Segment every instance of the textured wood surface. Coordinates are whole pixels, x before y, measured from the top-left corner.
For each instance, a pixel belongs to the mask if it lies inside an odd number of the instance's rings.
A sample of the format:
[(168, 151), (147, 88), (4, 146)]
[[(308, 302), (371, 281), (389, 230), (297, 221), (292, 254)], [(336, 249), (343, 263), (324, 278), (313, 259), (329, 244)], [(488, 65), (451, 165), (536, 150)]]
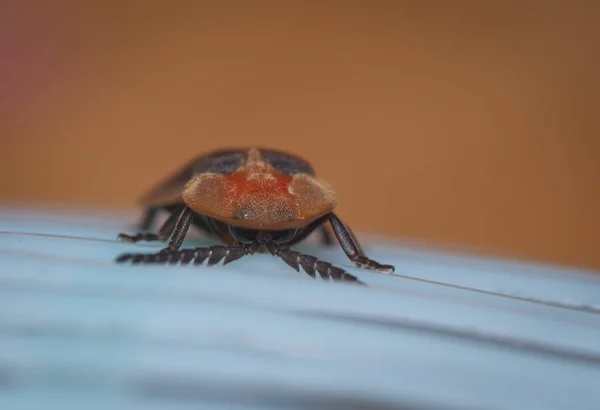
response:
[[(600, 276), (556, 268), (446, 254), (364, 240), (366, 250), (376, 259), (397, 265), (395, 277), (353, 269), (339, 248), (321, 250), (311, 241), (300, 247), (351, 271), (370, 286), (365, 288), (315, 281), (268, 255), (255, 255), (223, 267), (147, 267), (119, 266), (112, 262), (117, 253), (137, 249), (155, 249), (161, 245), (122, 244), (115, 239), (118, 232), (131, 230), (133, 219), (110, 215), (48, 214), (9, 209), (0, 212), (0, 409), (152, 409), (156, 408), (257, 409), (505, 409), (509, 410), (600, 409)], [(183, 245), (204, 240), (197, 237)]]

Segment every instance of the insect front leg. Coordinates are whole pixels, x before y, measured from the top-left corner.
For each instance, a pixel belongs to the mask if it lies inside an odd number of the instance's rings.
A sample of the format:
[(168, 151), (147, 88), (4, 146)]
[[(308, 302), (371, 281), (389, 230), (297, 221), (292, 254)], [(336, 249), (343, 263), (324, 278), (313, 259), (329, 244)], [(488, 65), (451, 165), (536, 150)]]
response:
[(186, 235), (193, 219), (193, 211), (186, 206), (183, 209), (179, 215), (172, 232), (169, 243), (167, 248), (163, 249), (163, 251), (177, 251), (180, 247), (183, 242)]
[(149, 207), (145, 210), (144, 214), (137, 225), (137, 229), (141, 232), (148, 231), (152, 228), (153, 225), (159, 210), (159, 208), (155, 207)]
[(380, 272), (391, 273), (395, 270), (394, 266), (382, 264), (367, 257), (361, 248), (356, 238), (348, 226), (343, 223), (342, 220), (333, 213), (330, 213), (328, 216), (336, 236), (348, 258), (359, 267)]

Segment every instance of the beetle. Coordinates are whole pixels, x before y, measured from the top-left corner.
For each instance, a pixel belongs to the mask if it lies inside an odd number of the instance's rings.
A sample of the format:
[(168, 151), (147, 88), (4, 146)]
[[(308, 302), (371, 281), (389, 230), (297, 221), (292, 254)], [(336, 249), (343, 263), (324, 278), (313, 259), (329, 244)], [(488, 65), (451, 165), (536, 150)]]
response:
[[(367, 257), (352, 231), (333, 211), (337, 204), (336, 194), (330, 184), (318, 177), (308, 161), (291, 153), (260, 147), (215, 150), (193, 158), (178, 171), (153, 188), (140, 199), (145, 212), (135, 235), (120, 233), (118, 238), (124, 242), (156, 241), (169, 242), (166, 247), (155, 253), (126, 253), (117, 257), (116, 262), (175, 264), (175, 263), (215, 265), (221, 261), (226, 264), (253, 253), (268, 253), (281, 259), (298, 272), (300, 266), (314, 279), (317, 273), (321, 278), (364, 284), (348, 272), (313, 256), (293, 251), (290, 247), (305, 239), (314, 231), (320, 231), (322, 244), (333, 245), (333, 239), (326, 225), (328, 221), (346, 256), (359, 267), (386, 273), (394, 272), (394, 266), (380, 263)], [(218, 239), (223, 244), (187, 249), (179, 249), (191, 225)], [(165, 211), (170, 215), (156, 233), (150, 231), (158, 211)]]

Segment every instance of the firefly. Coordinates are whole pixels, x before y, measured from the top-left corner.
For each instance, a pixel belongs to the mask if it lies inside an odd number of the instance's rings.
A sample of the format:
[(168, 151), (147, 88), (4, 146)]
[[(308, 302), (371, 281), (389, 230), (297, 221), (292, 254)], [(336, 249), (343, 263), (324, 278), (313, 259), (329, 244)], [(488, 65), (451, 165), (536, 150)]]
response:
[[(121, 233), (119, 239), (126, 242), (157, 241), (168, 242), (167, 246), (156, 253), (125, 253), (116, 258), (117, 263), (130, 262), (136, 264), (201, 264), (214, 265), (222, 261), (224, 265), (254, 253), (267, 253), (279, 258), (299, 273), (301, 267), (310, 277), (364, 284), (345, 270), (313, 256), (290, 249), (314, 232), (319, 232), (322, 245), (333, 245), (335, 238), (349, 259), (358, 267), (385, 273), (395, 272), (394, 266), (380, 263), (367, 257), (353, 232), (333, 211), (337, 205), (337, 196), (331, 185), (317, 176), (311, 164), (297, 155), (272, 149), (252, 147), (246, 148), (216, 150), (196, 157), (145, 195), (140, 201), (146, 212), (139, 226), (139, 232), (133, 235)], [(185, 249), (181, 246), (191, 225), (221, 243), (210, 246)], [(169, 216), (156, 233), (150, 231), (158, 211), (166, 211)], [(327, 227), (332, 228), (334, 236)]]

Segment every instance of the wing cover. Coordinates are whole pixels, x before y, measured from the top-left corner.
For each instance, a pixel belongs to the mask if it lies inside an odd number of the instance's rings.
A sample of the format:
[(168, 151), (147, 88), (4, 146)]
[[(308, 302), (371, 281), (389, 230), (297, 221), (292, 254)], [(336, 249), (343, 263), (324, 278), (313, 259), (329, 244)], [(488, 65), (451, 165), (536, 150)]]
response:
[(221, 150), (199, 156), (190, 161), (180, 170), (164, 180), (142, 197), (140, 201), (142, 205), (149, 206), (158, 206), (181, 202), (183, 202), (181, 195), (186, 183), (196, 176), (203, 173), (214, 173), (228, 175), (236, 171), (243, 163), (246, 156), (245, 151), (241, 150), (229, 149), (231, 150)]

